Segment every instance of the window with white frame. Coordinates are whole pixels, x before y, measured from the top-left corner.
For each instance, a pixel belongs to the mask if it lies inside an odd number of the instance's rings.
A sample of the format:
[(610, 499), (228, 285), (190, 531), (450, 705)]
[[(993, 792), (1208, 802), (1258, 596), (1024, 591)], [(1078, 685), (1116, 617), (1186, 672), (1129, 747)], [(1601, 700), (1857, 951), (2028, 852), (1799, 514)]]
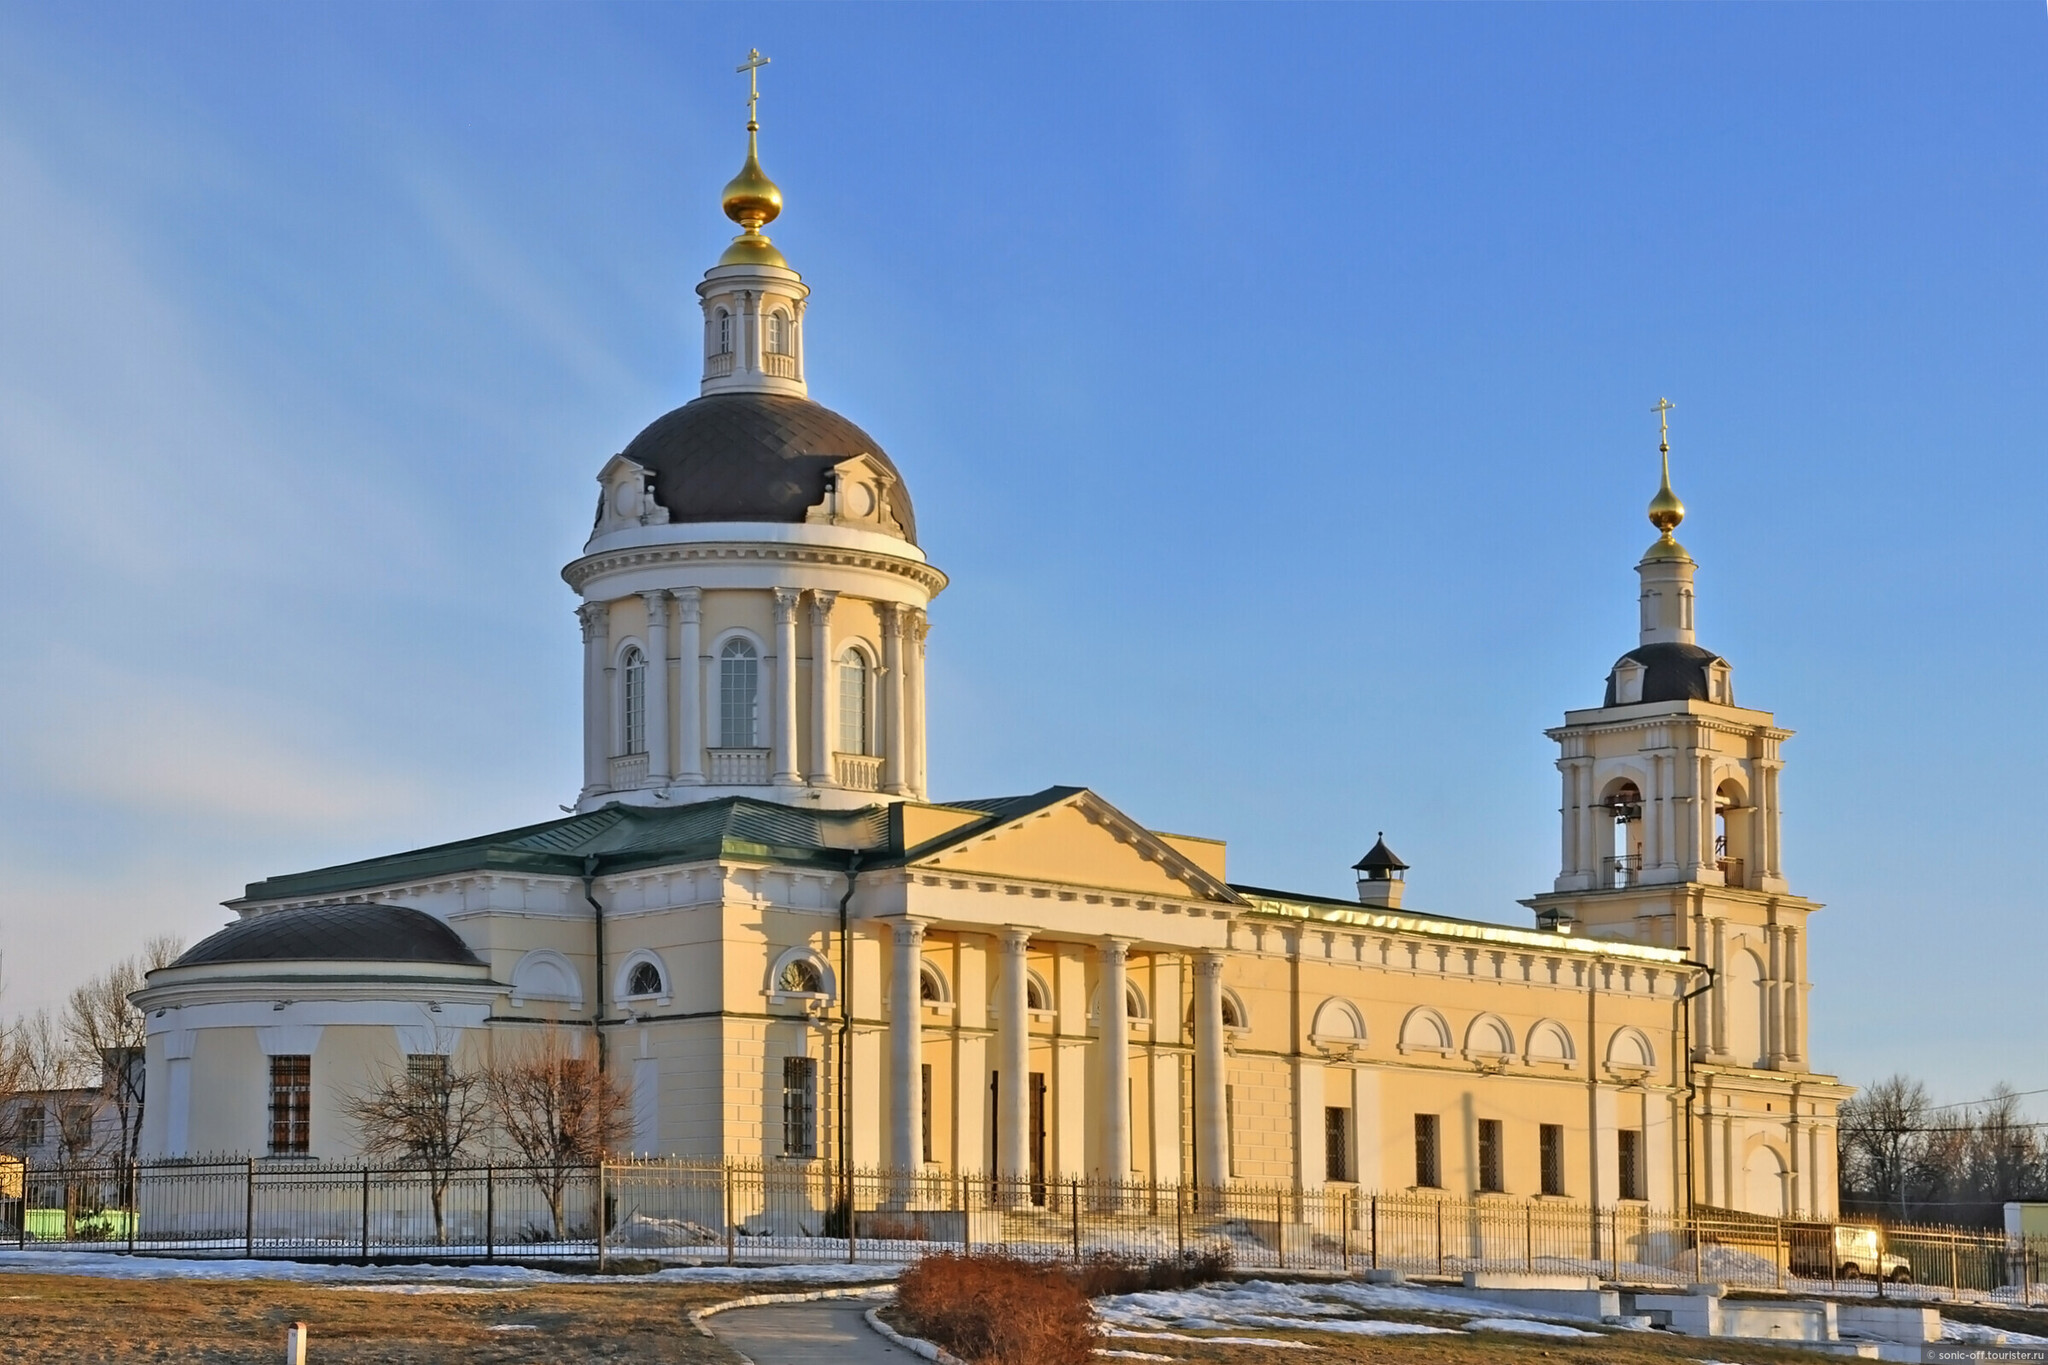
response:
[(731, 316), (725, 309), (719, 309), (716, 314), (716, 322), (717, 354), (728, 355), (733, 351)]
[(664, 994), (664, 984), (660, 968), (651, 961), (643, 960), (634, 964), (629, 973), (625, 995), (632, 997), (652, 997)]
[(839, 752), (864, 756), (869, 753), (870, 737), (869, 712), (871, 685), (871, 672), (865, 655), (857, 649), (849, 648), (842, 654), (839, 665)]
[(823, 975), (817, 963), (807, 958), (796, 958), (785, 964), (778, 977), (777, 988), (780, 992), (791, 994), (820, 994), (824, 992)]
[(790, 336), (790, 319), (788, 314), (780, 309), (770, 313), (768, 321), (767, 338), (767, 350), (773, 354), (787, 354), (791, 353)]
[(760, 664), (757, 650), (749, 640), (736, 637), (727, 642), (721, 651), (719, 675), (719, 744), (726, 748), (748, 748), (757, 746)]
[(624, 752), (629, 755), (646, 753), (646, 658), (636, 645), (625, 650), (621, 666)]

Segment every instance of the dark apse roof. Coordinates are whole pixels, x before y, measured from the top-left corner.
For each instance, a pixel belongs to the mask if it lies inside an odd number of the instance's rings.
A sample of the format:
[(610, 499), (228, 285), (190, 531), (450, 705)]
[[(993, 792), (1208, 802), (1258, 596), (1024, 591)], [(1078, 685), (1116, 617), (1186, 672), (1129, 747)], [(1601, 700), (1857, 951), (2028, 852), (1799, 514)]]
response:
[(911, 544), (917, 544), (913, 507), (900, 473), (876, 441), (853, 422), (808, 399), (776, 395), (743, 393), (703, 396), (655, 420), (621, 452), (654, 474), (654, 496), (676, 522), (745, 521), (803, 523), (806, 511), (824, 501), (827, 473), (838, 461), (865, 454), (895, 477), (888, 494), (889, 507)]
[(415, 908), (384, 904), (348, 904), (276, 911), (247, 918), (213, 935), (186, 951), (173, 965), (267, 961), (332, 961), (421, 962), (467, 965), (483, 965), (456, 933), (440, 920)]
[[(1658, 643), (1642, 646), (1623, 655), (1621, 660), (1634, 660), (1645, 667), (1641, 700), (1646, 703), (1710, 698), (1708, 670), (1721, 656), (1695, 644)], [(1611, 670), (1607, 678), (1603, 707), (1617, 706), (1615, 673)]]

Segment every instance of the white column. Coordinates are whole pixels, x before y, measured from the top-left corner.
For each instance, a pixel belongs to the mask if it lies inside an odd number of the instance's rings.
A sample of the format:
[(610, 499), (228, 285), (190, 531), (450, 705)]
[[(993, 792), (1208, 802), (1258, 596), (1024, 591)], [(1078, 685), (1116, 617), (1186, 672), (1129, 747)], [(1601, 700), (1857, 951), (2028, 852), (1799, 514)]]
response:
[(648, 784), (658, 790), (670, 785), (671, 755), (669, 736), (669, 694), (668, 595), (665, 589), (641, 593), (647, 615), (647, 648), (645, 711), (645, 733), (648, 758)]
[(777, 587), (774, 591), (775, 658), (773, 682), (771, 757), (772, 779), (776, 785), (796, 785), (801, 779), (798, 764), (796, 721), (797, 686), (796, 653), (796, 612), (801, 590)]
[(1582, 886), (1599, 887), (1601, 870), (1598, 859), (1595, 822), (1604, 814), (1594, 806), (1593, 769), (1591, 760), (1582, 758), (1573, 761), (1578, 775), (1578, 800), (1581, 817), (1578, 828), (1579, 838), (1578, 869), (1586, 879)]
[(898, 603), (883, 603), (881, 611), (883, 654), (881, 677), (883, 706), (882, 747), (883, 760), (882, 783), (884, 792), (895, 795), (907, 795), (905, 772), (903, 658), (904, 610)]
[(998, 1175), (1009, 1183), (1003, 1190), (1005, 1205), (1021, 1207), (1029, 1202), (1029, 1115), (1028, 1111), (1029, 1031), (1027, 950), (1031, 931), (1013, 926), (1003, 930), (997, 1009), (998, 1051)]
[(1106, 1179), (1121, 1181), (1129, 1178), (1131, 1146), (1129, 1023), (1126, 1001), (1128, 941), (1107, 937), (1100, 948), (1102, 967), (1099, 997), (1102, 1068), (1101, 1173)]
[(679, 698), (678, 711), (680, 724), (678, 782), (685, 785), (701, 785), (703, 781), (703, 730), (704, 708), (703, 667), (701, 659), (701, 591), (695, 588), (675, 589), (680, 629), (678, 669)]
[(609, 789), (609, 694), (607, 686), (606, 667), (609, 650), (609, 602), (587, 602), (578, 609), (585, 650), (584, 689), (584, 798), (590, 798)]
[(1577, 874), (1578, 830), (1582, 814), (1576, 799), (1577, 780), (1574, 760), (1563, 760), (1556, 763), (1561, 776), (1561, 847), (1560, 882)]
[(1225, 1055), (1223, 1025), (1222, 954), (1217, 952), (1197, 953), (1194, 966), (1195, 1122), (1197, 1149), (1197, 1184), (1221, 1187), (1228, 1183), (1228, 1135), (1225, 1096)]
[(921, 1167), (922, 1145), (921, 995), (921, 948), (926, 926), (920, 921), (906, 918), (891, 921), (893, 952), (889, 1023), (890, 1060), (890, 1168), (908, 1173)]
[(924, 612), (912, 608), (907, 614), (906, 671), (906, 762), (905, 783), (910, 795), (922, 801), (927, 794), (925, 748), (925, 675), (926, 641), (930, 626)]
[(836, 778), (833, 755), (837, 738), (834, 724), (837, 698), (836, 673), (831, 656), (830, 619), (838, 592), (813, 589), (809, 609), (812, 661), (812, 694), (810, 711), (812, 748), (810, 783), (815, 786), (832, 785)]
[(1779, 802), (1779, 765), (1771, 764), (1763, 769), (1764, 787), (1767, 797), (1767, 809), (1764, 821), (1767, 833), (1767, 855), (1765, 869), (1768, 876), (1778, 878), (1782, 876), (1780, 861), (1781, 812)]
[(1765, 996), (1765, 1057), (1774, 1069), (1782, 1062), (1785, 1050), (1783, 1039), (1783, 1011), (1784, 947), (1780, 927), (1774, 923), (1767, 923), (1765, 927), (1768, 980), (1762, 985)]
[(1800, 997), (1804, 974), (1804, 963), (1799, 929), (1788, 926), (1781, 930), (1784, 942), (1785, 981), (1781, 988), (1783, 995), (1782, 1049), (1787, 1062), (1795, 1066), (1803, 1062), (1804, 1050), (1800, 1026)]

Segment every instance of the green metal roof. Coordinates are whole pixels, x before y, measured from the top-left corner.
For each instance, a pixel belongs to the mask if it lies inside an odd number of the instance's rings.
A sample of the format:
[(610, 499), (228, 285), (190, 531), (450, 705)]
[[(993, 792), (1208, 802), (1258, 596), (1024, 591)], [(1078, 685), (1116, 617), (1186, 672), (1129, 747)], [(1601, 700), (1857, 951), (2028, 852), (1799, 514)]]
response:
[(852, 811), (810, 811), (775, 803), (733, 797), (686, 805), (647, 807), (612, 804), (590, 812), (471, 839), (310, 871), (273, 877), (246, 886), (245, 900), (262, 901), (315, 897), (401, 882), (487, 871), (549, 875), (581, 875), (593, 856), (604, 873), (718, 858), (823, 867), (843, 867), (849, 847), (878, 847), (887, 837), (887, 808), (878, 806)]

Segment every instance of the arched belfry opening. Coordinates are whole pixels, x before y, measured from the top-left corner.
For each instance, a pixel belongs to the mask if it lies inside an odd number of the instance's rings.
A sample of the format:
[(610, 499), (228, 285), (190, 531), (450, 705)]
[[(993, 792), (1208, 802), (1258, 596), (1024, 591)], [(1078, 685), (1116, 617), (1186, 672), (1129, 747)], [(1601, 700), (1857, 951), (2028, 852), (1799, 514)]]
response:
[(1610, 789), (1600, 808), (1604, 817), (1595, 824), (1604, 842), (1600, 863), (1604, 885), (1615, 889), (1640, 885), (1644, 871), (1644, 798), (1640, 789), (1632, 780), (1624, 779)]

